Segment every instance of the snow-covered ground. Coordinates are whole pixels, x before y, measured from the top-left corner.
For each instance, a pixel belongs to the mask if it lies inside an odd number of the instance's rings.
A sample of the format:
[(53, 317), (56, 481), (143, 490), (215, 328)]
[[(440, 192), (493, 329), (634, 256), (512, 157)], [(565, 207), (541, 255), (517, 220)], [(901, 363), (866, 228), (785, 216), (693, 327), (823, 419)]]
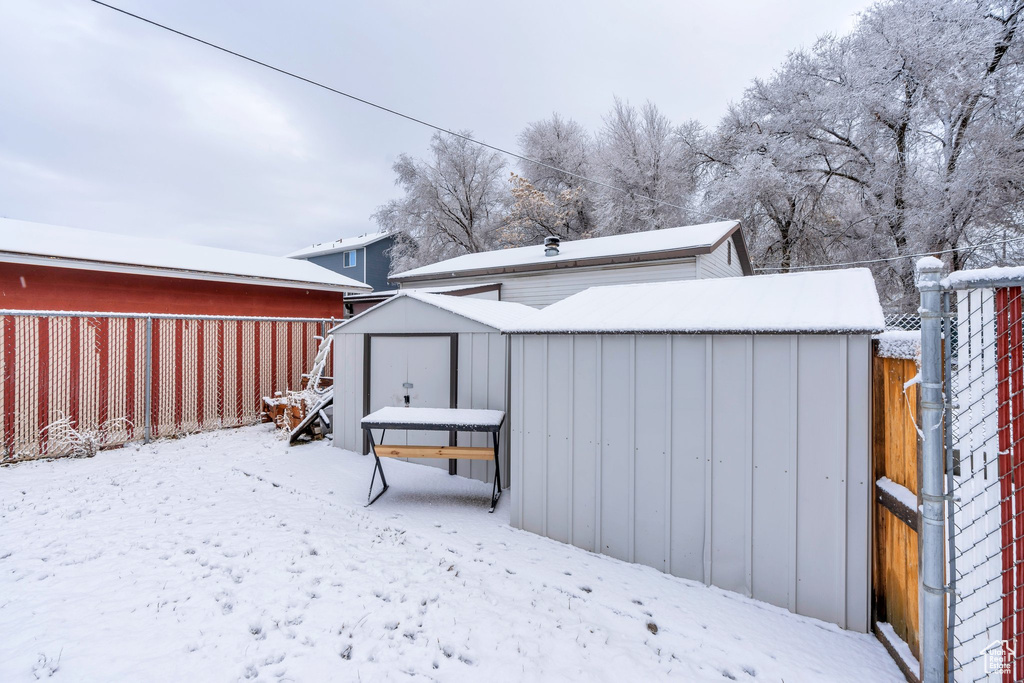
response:
[(264, 425), (101, 453), (94, 459), (27, 463), (0, 470), (0, 680), (133, 681), (512, 680), (901, 681), (903, 677), (876, 640), (733, 594), (597, 555), (508, 527), (507, 497), (488, 515), (489, 485), (448, 475), (441, 470), (396, 461), (385, 463), (391, 490), (370, 508), (363, 508), (373, 460), (318, 443), (290, 449)]

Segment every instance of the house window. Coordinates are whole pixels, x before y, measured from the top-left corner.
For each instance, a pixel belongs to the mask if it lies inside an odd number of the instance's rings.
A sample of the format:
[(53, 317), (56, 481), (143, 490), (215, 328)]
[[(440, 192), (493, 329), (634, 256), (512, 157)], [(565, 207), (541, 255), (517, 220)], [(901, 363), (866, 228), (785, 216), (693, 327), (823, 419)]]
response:
[(727, 264), (730, 265), (732, 264), (732, 253), (731, 242), (727, 242)]
[(356, 266), (357, 262), (356, 254), (357, 255), (356, 250), (353, 250), (344, 252), (344, 268), (352, 267)]

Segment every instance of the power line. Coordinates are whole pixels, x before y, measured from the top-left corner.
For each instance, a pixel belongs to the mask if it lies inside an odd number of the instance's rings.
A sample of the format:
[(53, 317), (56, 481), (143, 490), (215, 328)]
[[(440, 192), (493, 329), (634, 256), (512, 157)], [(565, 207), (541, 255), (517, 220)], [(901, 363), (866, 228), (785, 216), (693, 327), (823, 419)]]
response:
[[(238, 58), (344, 97), (354, 101), (418, 124), (522, 161), (542, 167), (594, 185), (630, 196), (634, 196), (629, 190), (578, 174), (482, 141), (355, 95), (219, 45), (99, 0), (91, 0), (93, 3), (156, 27)], [(697, 214), (720, 221), (729, 219), (689, 207), (680, 206), (666, 201), (642, 195), (634, 195), (649, 202)]]
[[(778, 266), (755, 268), (754, 271), (804, 270), (851, 266), (887, 262), (929, 256), (934, 256), (966, 250), (968, 248), (953, 248), (944, 250), (899, 256), (866, 260), (814, 265), (796, 266), (785, 268)], [(1013, 242), (1024, 240), (1023, 236), (975, 245), (969, 248), (976, 250), (983, 247), (996, 246)]]

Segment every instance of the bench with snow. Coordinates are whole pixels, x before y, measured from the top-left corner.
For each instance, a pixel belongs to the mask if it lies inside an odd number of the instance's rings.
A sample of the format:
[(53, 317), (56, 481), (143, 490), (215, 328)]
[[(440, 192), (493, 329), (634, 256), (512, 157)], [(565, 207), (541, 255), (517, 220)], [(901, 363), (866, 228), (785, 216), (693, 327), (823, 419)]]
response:
[[(490, 509), (493, 512), (501, 491), (499, 455), (499, 433), (505, 417), (505, 412), (496, 410), (395, 407), (384, 407), (362, 418), (361, 426), (367, 434), (375, 460), (368, 498), (367, 506), (376, 501), (388, 488), (380, 458), (390, 457), (411, 458), (431, 458), (479, 460), (494, 460), (495, 470)], [(493, 447), (426, 446), (377, 444), (372, 434), (372, 429), (381, 429), (380, 441), (389, 429), (458, 432), (489, 432), (492, 436)], [(374, 497), (373, 488), (378, 471), (382, 481), (382, 490)]]

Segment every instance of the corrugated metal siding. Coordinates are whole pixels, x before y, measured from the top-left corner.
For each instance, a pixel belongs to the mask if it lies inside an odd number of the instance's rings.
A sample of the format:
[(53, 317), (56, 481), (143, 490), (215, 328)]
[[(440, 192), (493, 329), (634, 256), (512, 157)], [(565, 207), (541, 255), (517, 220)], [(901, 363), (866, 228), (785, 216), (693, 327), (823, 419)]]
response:
[(409, 288), (434, 286), (481, 284), (501, 282), (501, 300), (521, 303), (540, 308), (556, 302), (594, 286), (693, 279), (696, 277), (696, 261), (693, 256), (668, 264), (641, 264), (629, 266), (610, 266), (587, 268), (569, 268), (537, 273), (493, 275), (452, 278), (405, 285)]
[[(507, 410), (506, 401), (506, 340), (498, 333), (464, 333), (459, 335), (457, 407), (462, 408)], [(494, 465), (491, 461), (459, 460), (457, 464), (457, 474), (486, 482), (494, 481)], [(499, 461), (501, 465), (502, 481), (504, 488), (510, 484), (508, 458), (509, 422), (506, 414), (506, 422), (500, 434)], [(492, 447), (491, 435), (484, 433), (459, 433), (459, 445), (467, 446)]]
[(363, 453), (363, 437), (359, 423), (363, 416), (364, 385), (363, 380), (363, 355), (364, 337), (359, 334), (334, 334), (334, 415), (332, 427), (334, 436), (333, 446), (359, 453)]
[(512, 471), (518, 476), (512, 497), (512, 525), (585, 548), (734, 591), (857, 631), (867, 631), (869, 598), (869, 339), (865, 336), (770, 335), (512, 336)]

